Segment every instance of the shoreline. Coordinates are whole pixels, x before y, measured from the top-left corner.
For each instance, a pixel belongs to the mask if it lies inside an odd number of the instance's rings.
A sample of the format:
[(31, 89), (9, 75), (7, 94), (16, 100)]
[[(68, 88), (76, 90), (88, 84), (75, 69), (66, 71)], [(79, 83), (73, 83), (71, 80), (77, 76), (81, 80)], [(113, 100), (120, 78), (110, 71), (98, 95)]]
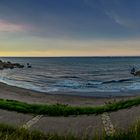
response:
[(18, 101), (36, 104), (36, 103), (41, 104), (67, 104), (73, 106), (92, 106), (103, 105), (106, 103), (104, 102), (114, 101), (114, 100), (116, 101), (134, 98), (134, 97), (138, 97), (137, 96), (133, 96), (111, 97), (90, 97), (86, 96), (72, 95), (66, 94), (68, 95), (61, 94), (63, 93), (57, 94), (53, 94), (41, 92), (39, 92), (31, 90), (18, 87), (14, 86), (11, 86), (7, 84), (0, 82), (0, 98), (3, 99), (16, 100)]

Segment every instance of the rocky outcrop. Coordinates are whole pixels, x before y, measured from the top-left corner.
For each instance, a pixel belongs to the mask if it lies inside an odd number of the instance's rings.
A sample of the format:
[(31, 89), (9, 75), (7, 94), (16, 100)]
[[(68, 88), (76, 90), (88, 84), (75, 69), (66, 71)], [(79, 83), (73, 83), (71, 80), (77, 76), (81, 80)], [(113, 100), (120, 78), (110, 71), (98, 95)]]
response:
[(140, 71), (137, 71), (133, 74), (136, 76), (140, 76)]
[(7, 69), (21, 68), (24, 68), (24, 65), (17, 63), (12, 63), (8, 61), (6, 62), (4, 62), (0, 60), (0, 70)]

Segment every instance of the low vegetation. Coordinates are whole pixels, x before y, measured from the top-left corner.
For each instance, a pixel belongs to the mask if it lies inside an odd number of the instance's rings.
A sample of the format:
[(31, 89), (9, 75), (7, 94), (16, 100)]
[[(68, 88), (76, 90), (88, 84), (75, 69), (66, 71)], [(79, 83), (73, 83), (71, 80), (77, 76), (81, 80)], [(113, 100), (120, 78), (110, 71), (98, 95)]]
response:
[(121, 130), (116, 132), (114, 135), (110, 136), (108, 136), (104, 135), (101, 139), (102, 140), (140, 140), (140, 121), (138, 121), (130, 127), (127, 131), (121, 131)]
[(138, 105), (140, 104), (140, 97), (138, 97), (134, 99), (124, 100), (123, 100), (116, 102), (109, 103), (105, 105), (101, 106), (82, 107), (77, 107), (60, 104), (51, 105), (43, 104), (45, 105), (37, 104), (29, 104), (17, 101), (12, 100), (8, 100), (0, 99), (0, 108), (3, 109), (7, 110), (20, 112), (23, 113), (37, 114), (39, 115), (43, 114), (50, 116), (62, 116), (77, 115), (81, 115), (88, 114), (86, 115), (95, 114), (101, 114), (105, 112), (118, 111), (116, 110), (123, 109)]
[(140, 140), (140, 123), (139, 121), (136, 123), (126, 131), (119, 131), (114, 134), (115, 135), (109, 136), (108, 136), (105, 134), (99, 136), (99, 135), (94, 136), (94, 137), (86, 135), (86, 137), (83, 133), (83, 136), (78, 136), (80, 137), (73, 135), (75, 134), (68, 134), (64, 136), (56, 134), (44, 134), (41, 132), (37, 131), (33, 131), (27, 130), (20, 128), (18, 128), (11, 126), (3, 124), (0, 124), (0, 140), (82, 140), (80, 139), (85, 140), (91, 139), (94, 140)]

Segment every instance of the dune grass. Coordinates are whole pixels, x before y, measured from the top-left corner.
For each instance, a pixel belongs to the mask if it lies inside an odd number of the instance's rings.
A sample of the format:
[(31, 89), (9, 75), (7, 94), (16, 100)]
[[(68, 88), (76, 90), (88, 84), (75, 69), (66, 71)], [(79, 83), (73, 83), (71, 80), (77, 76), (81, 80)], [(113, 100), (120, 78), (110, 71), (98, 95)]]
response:
[(114, 135), (110, 136), (108, 136), (104, 135), (102, 138), (102, 140), (140, 140), (140, 120), (139, 120), (133, 124), (127, 131), (123, 131), (121, 130), (117, 131)]
[(0, 99), (0, 109), (10, 110), (11, 111), (15, 111), (23, 113), (28, 113), (33, 114), (40, 115), (57, 116), (61, 116), (78, 115), (82, 115), (87, 114), (85, 115), (96, 114), (101, 114), (105, 112), (117, 111), (118, 110), (127, 108), (138, 105), (140, 104), (140, 97), (138, 97), (136, 98), (127, 100), (123, 100), (116, 102), (109, 103), (105, 105), (101, 106), (97, 106), (83, 107), (70, 106), (61, 104), (50, 105), (44, 104), (30, 104), (17, 101), (13, 100), (8, 100)]
[[(0, 140), (81, 140), (81, 137), (78, 137), (71, 134), (67, 134), (66, 136), (59, 135), (55, 133), (49, 134), (45, 134), (39, 131), (34, 131), (28, 130), (21, 128), (19, 128), (12, 126), (4, 124), (0, 124)], [(86, 139), (84, 140), (87, 140), (88, 139), (87, 137), (82, 140)]]
[(125, 131), (117, 131), (114, 135), (110, 136), (108, 136), (104, 133), (103, 135), (94, 135), (93, 137), (91, 136), (86, 135), (86, 137), (83, 133), (83, 136), (76, 136), (73, 134), (67, 134), (64, 136), (63, 134), (63, 136), (56, 133), (49, 134), (45, 134), (41, 132), (37, 131), (26, 130), (21, 128), (18, 128), (11, 126), (3, 124), (0, 124), (0, 140), (90, 140), (88, 139), (95, 140), (140, 140), (140, 121), (139, 121), (136, 123), (127, 130)]

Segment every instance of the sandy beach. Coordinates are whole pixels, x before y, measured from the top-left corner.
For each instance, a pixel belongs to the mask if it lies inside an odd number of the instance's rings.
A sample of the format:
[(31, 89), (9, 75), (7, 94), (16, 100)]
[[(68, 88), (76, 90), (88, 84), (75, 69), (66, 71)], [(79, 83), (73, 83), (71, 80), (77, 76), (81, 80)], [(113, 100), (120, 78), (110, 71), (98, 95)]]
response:
[(132, 98), (134, 97), (116, 97), (104, 98), (86, 97), (82, 96), (68, 95), (62, 95), (61, 93), (56, 95), (56, 94), (43, 93), (30, 90), (17, 87), (8, 85), (3, 83), (0, 83), (0, 97), (1, 99), (5, 99), (16, 100), (29, 103), (33, 103), (44, 104), (42, 103), (49, 104), (54, 104), (58, 103), (62, 104), (66, 104), (74, 106), (87, 106), (98, 105), (102, 105), (109, 101), (125, 99)]
[[(64, 135), (69, 134), (69, 132), (75, 136), (82, 136), (86, 132), (91, 138), (97, 131), (99, 135), (100, 135), (106, 127), (103, 122), (103, 115), (96, 115), (92, 114), (94, 115), (89, 115), (71, 116), (67, 117), (61, 116), (58, 117), (54, 116), (48, 116), (44, 115), (29, 127), (30, 130), (38, 130), (45, 133), (45, 134), (52, 133), (56, 133), (60, 135)], [(51, 95), (47, 93), (41, 93), (25, 89), (7, 85), (3, 83), (0, 83), (0, 98), (7, 99), (16, 100), (24, 102), (33, 103), (40, 103), (53, 104), (57, 103), (68, 104), (74, 106), (86, 106), (99, 105), (103, 105), (105, 102), (113, 100), (118, 100), (132, 98), (134, 97), (110, 98), (106, 98), (84, 97), (79, 96), (61, 95)], [(110, 121), (112, 126), (117, 130), (121, 130), (120, 129), (124, 130), (131, 126), (133, 124), (140, 114), (140, 106), (136, 106), (128, 109), (125, 109), (114, 112), (109, 112), (107, 115)], [(33, 122), (37, 116), (35, 116), (32, 114), (26, 114), (14, 112), (12, 111), (0, 110), (0, 122), (5, 123), (7, 123), (16, 126), (21, 127), (21, 126), (29, 124), (29, 122)]]

